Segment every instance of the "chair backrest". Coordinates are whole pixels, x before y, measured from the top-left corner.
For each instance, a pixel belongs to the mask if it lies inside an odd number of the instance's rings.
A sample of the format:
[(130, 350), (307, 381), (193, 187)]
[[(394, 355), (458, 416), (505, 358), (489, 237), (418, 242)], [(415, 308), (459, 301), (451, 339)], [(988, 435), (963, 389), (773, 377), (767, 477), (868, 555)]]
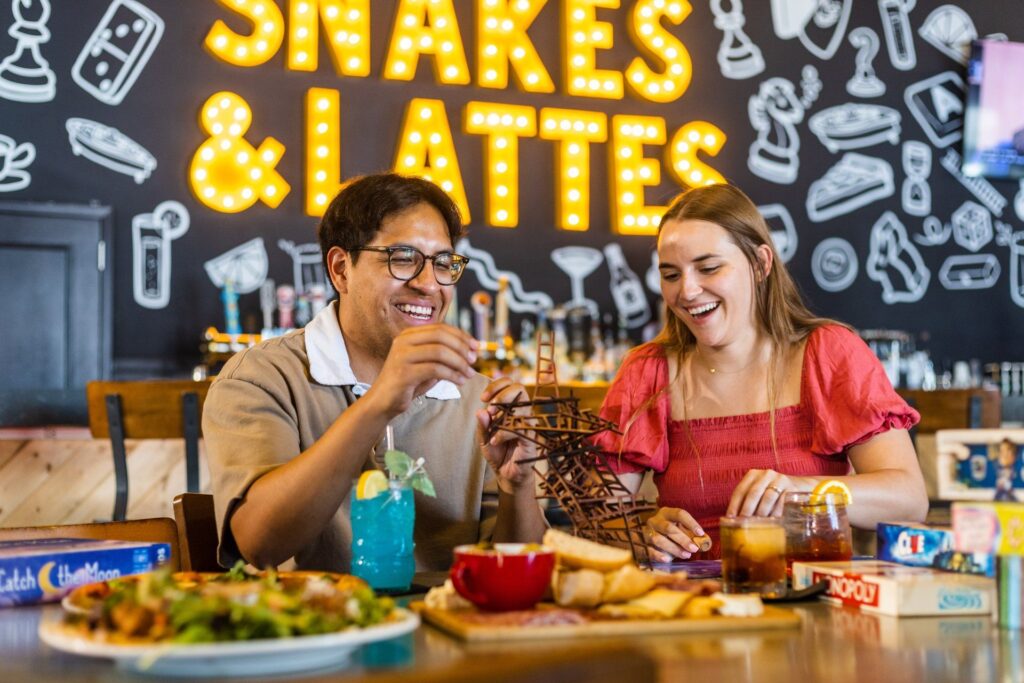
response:
[(143, 381), (91, 381), (86, 386), (90, 429), (95, 438), (109, 437), (112, 447), (115, 481), (115, 498), (112, 518), (116, 521), (125, 520), (127, 511), (128, 489), (127, 455), (124, 442), (125, 438), (181, 438), (185, 439), (186, 490), (198, 493), (200, 484), (198, 442), (201, 431), (201, 412), (211, 381), (147, 380)]
[(167, 518), (150, 518), (137, 520), (64, 525), (0, 528), (0, 541), (14, 541), (63, 538), (134, 541), (168, 543), (171, 549), (170, 568), (174, 571), (181, 569), (178, 530), (174, 520)]
[(173, 504), (181, 557), (181, 566), (184, 571), (223, 571), (217, 561), (218, 532), (212, 494), (184, 493), (176, 496)]

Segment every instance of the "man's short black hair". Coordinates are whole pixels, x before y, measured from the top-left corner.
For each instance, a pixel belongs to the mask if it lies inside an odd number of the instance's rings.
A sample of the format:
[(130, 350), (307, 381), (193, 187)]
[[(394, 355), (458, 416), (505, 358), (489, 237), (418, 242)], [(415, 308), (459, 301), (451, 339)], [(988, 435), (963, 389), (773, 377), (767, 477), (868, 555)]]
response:
[[(447, 226), (453, 247), (463, 233), (462, 219), (457, 206), (444, 190), (429, 181), (416, 177), (387, 172), (358, 177), (346, 184), (330, 203), (319, 224), (318, 236), (325, 267), (329, 271), (327, 256), (329, 250), (336, 246), (348, 251), (365, 246), (375, 237), (385, 219), (422, 203), (430, 204), (440, 213)], [(351, 254), (352, 262), (357, 260), (358, 252)]]

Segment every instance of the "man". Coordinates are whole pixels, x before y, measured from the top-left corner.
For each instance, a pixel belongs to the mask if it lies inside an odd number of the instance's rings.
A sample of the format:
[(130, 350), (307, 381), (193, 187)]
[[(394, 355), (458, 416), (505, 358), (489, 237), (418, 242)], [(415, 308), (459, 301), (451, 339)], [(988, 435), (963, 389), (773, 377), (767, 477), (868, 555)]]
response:
[[(533, 445), (503, 432), (484, 445), (482, 435), (495, 409), (487, 405), (526, 399), (524, 387), (504, 378), (489, 383), (472, 369), (477, 347), (473, 337), (442, 322), (467, 259), (452, 252), (463, 226), (456, 206), (441, 189), (425, 180), (387, 173), (356, 178), (335, 197), (319, 225), (319, 239), (327, 272), (340, 299), (323, 310), (304, 330), (265, 342), (232, 357), (212, 386), (204, 407), (203, 425), (221, 534), (219, 559), (226, 567), (240, 557), (257, 566), (277, 566), (293, 557), (297, 567), (348, 571), (351, 557), (348, 495), (362, 470), (382, 467), (383, 437), (390, 423), (396, 448), (425, 459), (425, 468), (437, 491), (436, 499), (416, 494), (415, 552), (418, 570), (447, 569), (453, 547), (491, 535), (495, 541), (539, 541), (545, 526), (535, 498), (533, 470), (519, 461), (534, 455)], [(498, 491), (496, 515), (482, 503), (485, 481), (494, 478)]]

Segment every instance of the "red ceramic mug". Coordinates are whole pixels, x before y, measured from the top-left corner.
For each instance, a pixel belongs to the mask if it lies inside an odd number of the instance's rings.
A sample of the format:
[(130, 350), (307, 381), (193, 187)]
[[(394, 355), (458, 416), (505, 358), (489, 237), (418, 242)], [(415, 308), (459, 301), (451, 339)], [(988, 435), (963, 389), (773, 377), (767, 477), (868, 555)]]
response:
[(498, 544), (491, 549), (483, 549), (474, 545), (463, 545), (454, 549), (455, 558), (450, 574), (454, 587), (459, 594), (483, 610), (494, 611), (522, 610), (532, 608), (544, 595), (550, 583), (556, 557), (553, 550), (533, 544)]

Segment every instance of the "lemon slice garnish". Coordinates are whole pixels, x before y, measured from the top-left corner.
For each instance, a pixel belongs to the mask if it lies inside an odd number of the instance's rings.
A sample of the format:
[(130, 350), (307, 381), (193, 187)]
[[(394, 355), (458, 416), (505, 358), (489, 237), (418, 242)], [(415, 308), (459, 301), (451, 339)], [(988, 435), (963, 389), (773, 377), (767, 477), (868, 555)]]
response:
[(382, 471), (373, 469), (363, 472), (359, 478), (356, 487), (356, 495), (357, 499), (364, 499), (373, 498), (382, 493), (388, 491), (388, 480), (386, 476)]
[(827, 503), (827, 494), (834, 494), (838, 502), (842, 502), (846, 505), (852, 504), (852, 495), (849, 488), (843, 481), (832, 479), (822, 481), (815, 486), (810, 495), (809, 503), (812, 505), (821, 505)]

